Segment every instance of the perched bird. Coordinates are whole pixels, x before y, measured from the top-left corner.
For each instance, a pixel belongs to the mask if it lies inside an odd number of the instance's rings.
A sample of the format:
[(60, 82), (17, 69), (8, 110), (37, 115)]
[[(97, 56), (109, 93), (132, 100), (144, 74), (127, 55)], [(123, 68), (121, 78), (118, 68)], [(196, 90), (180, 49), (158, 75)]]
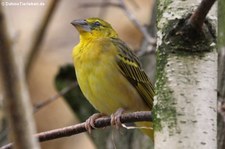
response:
[[(115, 113), (118, 109), (122, 109), (127, 112), (144, 111), (148, 111), (152, 110), (154, 92), (152, 84), (140, 64), (139, 60), (126, 44), (126, 43), (121, 40), (116, 32), (111, 26), (110, 24), (98, 18), (89, 18), (84, 20), (75, 20), (70, 23), (79, 31), (80, 37), (80, 41), (73, 49), (72, 55), (79, 85), (84, 95), (95, 108), (102, 113), (108, 115)], [(139, 127), (148, 127), (151, 129), (143, 129), (142, 131), (147, 134), (153, 139), (152, 123), (148, 122), (138, 122), (134, 123)]]

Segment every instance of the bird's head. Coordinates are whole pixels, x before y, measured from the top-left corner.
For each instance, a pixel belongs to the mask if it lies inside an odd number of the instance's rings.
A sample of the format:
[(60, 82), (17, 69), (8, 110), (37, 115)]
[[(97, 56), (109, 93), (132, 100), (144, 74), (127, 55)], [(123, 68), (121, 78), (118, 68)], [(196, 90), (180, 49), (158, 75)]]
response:
[(116, 32), (109, 23), (106, 22), (98, 18), (87, 18), (89, 19), (81, 20), (75, 20), (70, 23), (74, 26), (75, 26), (79, 33), (82, 38), (93, 38), (110, 37), (118, 37), (117, 33)]

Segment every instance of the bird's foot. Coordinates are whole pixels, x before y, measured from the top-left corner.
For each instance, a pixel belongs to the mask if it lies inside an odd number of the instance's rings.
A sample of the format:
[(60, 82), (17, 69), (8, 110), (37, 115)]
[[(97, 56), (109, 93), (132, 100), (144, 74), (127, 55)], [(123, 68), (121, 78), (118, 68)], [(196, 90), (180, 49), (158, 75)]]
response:
[(96, 128), (94, 122), (95, 124), (95, 120), (101, 117), (106, 116), (105, 114), (101, 113), (96, 113), (94, 114), (87, 119), (85, 123), (85, 129), (89, 132), (87, 133), (91, 133), (92, 128)]
[(125, 110), (121, 108), (119, 108), (116, 112), (111, 115), (111, 125), (115, 125), (117, 129), (121, 126), (122, 126), (122, 124), (120, 120), (121, 115), (123, 114)]

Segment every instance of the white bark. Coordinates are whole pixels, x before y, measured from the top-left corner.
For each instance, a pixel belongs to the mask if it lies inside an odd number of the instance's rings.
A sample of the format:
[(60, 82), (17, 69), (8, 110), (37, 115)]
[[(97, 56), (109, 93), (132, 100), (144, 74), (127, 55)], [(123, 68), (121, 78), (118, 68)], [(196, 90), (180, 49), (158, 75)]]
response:
[(166, 67), (167, 78), (168, 76), (167, 84), (170, 89), (173, 93), (171, 98), (174, 98), (174, 106), (176, 110), (176, 123), (173, 128), (169, 128), (166, 121), (162, 123), (162, 130), (156, 133), (155, 140), (156, 143), (155, 148), (166, 149), (164, 148), (179, 149), (198, 149), (205, 148), (216, 149), (216, 119), (217, 115), (216, 106), (217, 105), (216, 100), (217, 94), (216, 90), (217, 84), (216, 82), (217, 78), (217, 54), (213, 52), (209, 53), (201, 59), (198, 56), (194, 57), (189, 56), (185, 57), (169, 56), (168, 61), (168, 67)]
[[(158, 70), (163, 72), (163, 78), (157, 78), (157, 85), (162, 85), (157, 88), (158, 93), (166, 94), (168, 99), (164, 100), (165, 96), (159, 94), (156, 96), (155, 103), (156, 106), (155, 111), (155, 118), (160, 120), (156, 122), (156, 127), (161, 126), (155, 130), (155, 149), (217, 149), (217, 142), (216, 138), (217, 134), (217, 64), (217, 54), (215, 46), (214, 46), (211, 52), (206, 52), (200, 56), (196, 54), (179, 55), (170, 53), (167, 57), (167, 61), (164, 67), (163, 65), (164, 70)], [(165, 7), (165, 2), (161, 0), (161, 5), (157, 5), (161, 10), (165, 9), (158, 23), (158, 47), (160, 47), (163, 42), (164, 33), (160, 30), (166, 26), (169, 20), (180, 18), (186, 14), (190, 13), (194, 5), (198, 5), (198, 2), (189, 0), (190, 1), (176, 0)], [(159, 84), (162, 80), (164, 81), (163, 85)], [(164, 112), (159, 110), (167, 109)], [(168, 114), (168, 109), (172, 113)], [(157, 67), (162, 64), (158, 63)], [(159, 51), (159, 56), (161, 51)]]

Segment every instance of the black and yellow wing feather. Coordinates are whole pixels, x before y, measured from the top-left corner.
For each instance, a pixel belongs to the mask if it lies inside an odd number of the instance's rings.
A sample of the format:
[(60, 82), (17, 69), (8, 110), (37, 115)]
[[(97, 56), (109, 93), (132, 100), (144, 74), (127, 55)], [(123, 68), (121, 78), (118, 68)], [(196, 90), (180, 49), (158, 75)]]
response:
[(146, 104), (149, 106), (150, 110), (152, 109), (153, 103), (154, 91), (153, 86), (150, 81), (148, 77), (144, 71), (137, 57), (129, 48), (123, 41), (117, 38), (111, 38), (112, 42), (114, 45), (118, 50), (118, 54), (116, 60), (117, 58), (117, 63), (121, 72), (128, 81), (133, 85), (140, 95)]

